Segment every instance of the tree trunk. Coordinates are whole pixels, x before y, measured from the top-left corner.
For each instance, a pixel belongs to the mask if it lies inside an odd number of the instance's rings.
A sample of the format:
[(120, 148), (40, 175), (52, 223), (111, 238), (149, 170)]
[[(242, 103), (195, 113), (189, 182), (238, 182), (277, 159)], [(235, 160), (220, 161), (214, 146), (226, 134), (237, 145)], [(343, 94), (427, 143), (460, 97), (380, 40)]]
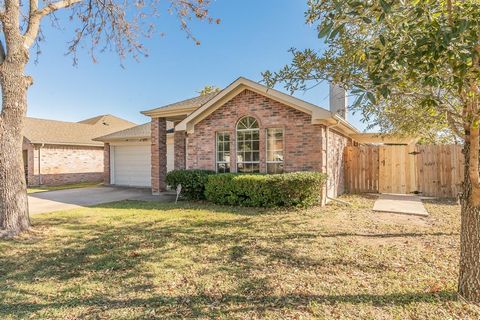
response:
[(467, 138), (464, 145), (465, 165), (464, 186), (461, 198), (461, 242), (460, 265), (459, 283), (458, 288), (459, 294), (465, 299), (471, 302), (480, 303), (480, 207), (473, 205), (471, 197), (472, 193), (472, 181), (469, 173), (470, 163), (470, 140)]
[(2, 90), (2, 111), (0, 117), (0, 236), (14, 236), (20, 232), (28, 229), (30, 224), (22, 150), (22, 145), (23, 137), (22, 132), (27, 105), (27, 90), (31, 81), (28, 77), (24, 75), (25, 61), (20, 62), (18, 61), (4, 61), (0, 66), (0, 79)]

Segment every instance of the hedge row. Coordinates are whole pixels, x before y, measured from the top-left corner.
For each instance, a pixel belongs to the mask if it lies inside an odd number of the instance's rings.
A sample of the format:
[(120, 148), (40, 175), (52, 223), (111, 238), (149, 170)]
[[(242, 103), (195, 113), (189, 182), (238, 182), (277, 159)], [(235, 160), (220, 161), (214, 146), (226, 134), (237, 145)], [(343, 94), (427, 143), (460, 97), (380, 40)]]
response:
[(187, 198), (197, 200), (206, 198), (209, 202), (225, 205), (264, 207), (293, 206), (310, 206), (319, 202), (321, 197), (322, 187), (326, 180), (326, 175), (316, 172), (298, 172), (272, 175), (254, 174), (212, 174), (215, 172), (200, 170), (178, 170), (170, 172), (167, 176), (167, 183), (174, 188), (177, 184), (182, 184), (182, 192)]
[(215, 174), (215, 171), (201, 170), (173, 170), (168, 173), (166, 179), (168, 185), (175, 189), (178, 185), (182, 186), (181, 194), (188, 199), (193, 200), (200, 200), (205, 199), (205, 186), (209, 175)]
[(310, 206), (319, 202), (321, 197), (322, 187), (326, 177), (324, 174), (313, 172), (296, 172), (292, 173), (269, 175), (261, 175), (225, 174), (213, 175), (209, 176), (205, 188), (205, 195), (207, 200), (214, 203), (226, 205), (251, 206), (257, 207), (300, 206)]

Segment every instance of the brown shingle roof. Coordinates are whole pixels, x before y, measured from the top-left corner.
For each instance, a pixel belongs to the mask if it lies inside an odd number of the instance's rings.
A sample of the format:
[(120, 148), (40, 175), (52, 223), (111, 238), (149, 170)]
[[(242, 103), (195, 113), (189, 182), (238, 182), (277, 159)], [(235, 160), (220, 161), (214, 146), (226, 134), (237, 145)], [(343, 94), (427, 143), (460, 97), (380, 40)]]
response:
[[(151, 122), (145, 124), (139, 125), (131, 128), (116, 132), (103, 136), (93, 139), (96, 141), (108, 142), (110, 141), (130, 139), (138, 139), (151, 138)], [(174, 131), (173, 127), (173, 123), (167, 121), (167, 133), (173, 133)]]
[(171, 104), (145, 111), (140, 112), (146, 115), (159, 111), (172, 111), (186, 109), (196, 109), (198, 108), (213, 98), (219, 92), (214, 92), (208, 94), (202, 95), (192, 98)]
[(43, 119), (31, 118), (26, 117), (23, 132), (23, 136), (32, 143), (58, 144), (69, 145), (102, 146), (103, 142), (93, 141), (94, 138), (128, 128), (135, 126), (135, 124), (126, 120), (110, 115), (104, 115), (94, 118), (85, 120), (77, 123)]
[(96, 141), (109, 141), (123, 139), (135, 139), (150, 138), (151, 134), (151, 123), (148, 123), (141, 125), (130, 128), (99, 137), (94, 139)]

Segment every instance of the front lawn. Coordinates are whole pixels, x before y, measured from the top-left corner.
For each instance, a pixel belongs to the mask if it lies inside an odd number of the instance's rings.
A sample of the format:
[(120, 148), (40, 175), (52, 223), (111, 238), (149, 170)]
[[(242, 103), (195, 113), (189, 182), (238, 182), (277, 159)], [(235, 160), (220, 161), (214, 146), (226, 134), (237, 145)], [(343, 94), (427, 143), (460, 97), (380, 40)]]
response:
[(299, 211), (292, 210), (280, 212), (189, 203), (169, 204), (131, 201), (63, 212), (33, 216), (34, 231), (13, 241), (0, 241), (0, 319), (157, 319), (173, 318), (301, 319), (479, 319), (479, 309), (459, 301), (456, 295), (459, 249), (459, 207), (452, 202), (431, 202), (426, 207), (432, 215), (429, 219), (371, 212), (373, 199), (350, 196), (342, 198), (355, 204), (349, 208), (338, 205)]
[(86, 188), (97, 187), (103, 185), (103, 183), (95, 182), (81, 182), (83, 183), (68, 184), (57, 186), (43, 186), (31, 187), (27, 189), (27, 193), (30, 194), (42, 192), (54, 191), (71, 189)]

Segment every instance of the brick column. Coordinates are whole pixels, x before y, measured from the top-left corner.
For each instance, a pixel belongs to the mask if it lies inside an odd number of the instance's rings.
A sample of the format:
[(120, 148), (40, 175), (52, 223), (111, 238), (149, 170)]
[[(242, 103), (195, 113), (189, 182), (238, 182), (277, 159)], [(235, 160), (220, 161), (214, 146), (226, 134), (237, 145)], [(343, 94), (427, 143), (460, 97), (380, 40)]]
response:
[(167, 159), (167, 139), (166, 118), (152, 118), (151, 125), (151, 168), (152, 190), (152, 194), (158, 194), (166, 190)]
[(111, 172), (110, 167), (110, 145), (109, 143), (105, 143), (104, 146), (104, 167), (103, 180), (105, 185), (109, 185), (111, 184), (111, 180), (110, 173)]
[(175, 131), (174, 134), (174, 168), (175, 170), (184, 169), (186, 168), (186, 132), (184, 131)]

